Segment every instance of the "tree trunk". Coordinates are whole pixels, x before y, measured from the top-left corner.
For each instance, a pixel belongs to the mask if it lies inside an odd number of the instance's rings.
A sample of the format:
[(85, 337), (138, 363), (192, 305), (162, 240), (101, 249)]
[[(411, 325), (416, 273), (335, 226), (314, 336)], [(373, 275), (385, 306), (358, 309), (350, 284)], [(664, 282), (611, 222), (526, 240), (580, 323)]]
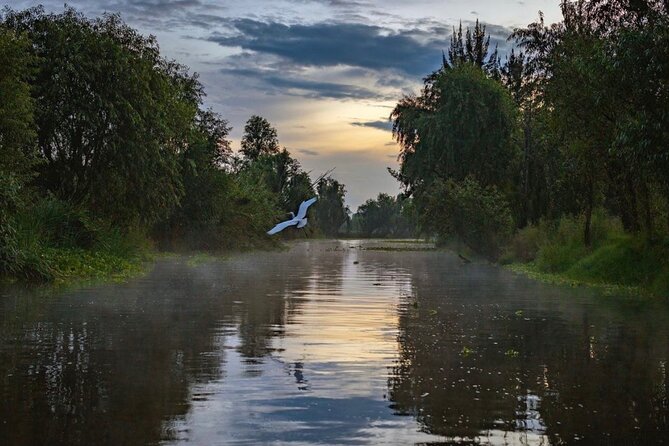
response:
[(588, 247), (590, 247), (592, 242), (591, 237), (591, 223), (593, 207), (594, 195), (594, 186), (592, 180), (589, 180), (587, 191), (585, 215), (584, 240), (584, 244)]
[(622, 197), (625, 204), (625, 209), (627, 224), (624, 223), (625, 230), (636, 232), (640, 229), (638, 214), (638, 209), (635, 186), (631, 175), (627, 173), (625, 180), (628, 196), (628, 198)]
[(642, 180), (641, 185), (642, 203), (644, 215), (644, 228), (646, 233), (646, 237), (648, 240), (652, 239), (653, 231), (653, 220), (651, 199), (649, 189), (647, 183)]
[[(528, 222), (532, 217), (532, 206), (530, 194), (530, 155), (531, 133), (531, 127), (529, 115), (526, 115), (524, 129), (524, 173), (523, 184), (524, 206), (523, 213), (519, 227), (523, 227), (527, 226)], [(530, 113), (526, 110), (526, 114)]]

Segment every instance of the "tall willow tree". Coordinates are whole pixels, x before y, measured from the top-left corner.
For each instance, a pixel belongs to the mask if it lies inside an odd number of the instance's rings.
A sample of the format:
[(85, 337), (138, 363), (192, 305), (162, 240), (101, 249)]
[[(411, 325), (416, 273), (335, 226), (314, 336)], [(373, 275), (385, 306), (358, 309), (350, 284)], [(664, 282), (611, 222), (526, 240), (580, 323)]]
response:
[(38, 185), (63, 199), (85, 206), (96, 215), (123, 226), (150, 224), (168, 215), (178, 203), (183, 193), (179, 172), (178, 154), (184, 150), (200, 101), (201, 87), (196, 78), (188, 74), (186, 68), (161, 58), (155, 38), (142, 36), (126, 25), (114, 14), (91, 20), (68, 8), (61, 14), (47, 14), (39, 7), (20, 12), (6, 12), (4, 25), (27, 36), (32, 42), (31, 48), (38, 61), (37, 72), (32, 84), (39, 150), (45, 162), (41, 165)]
[[(513, 172), (518, 157), (514, 137), (516, 126), (516, 112), (511, 96), (501, 84), (487, 75), (478, 65), (464, 62), (452, 67), (447, 67), (427, 78), (421, 96), (404, 97), (392, 112), (393, 134), (401, 146), (399, 172), (392, 172), (402, 183), (408, 194), (414, 196), (422, 228), (435, 233), (444, 239), (456, 234), (473, 248), (485, 247), (486, 254), (495, 259), (499, 253), (501, 245), (513, 226), (508, 207), (514, 189)], [(479, 233), (473, 236), (461, 222), (480, 220), (496, 213), (503, 208), (505, 217), (485, 227), (487, 234)], [(470, 191), (478, 191), (486, 197), (478, 197)], [(486, 204), (495, 205), (487, 210), (480, 207)]]
[(509, 180), (509, 169), (517, 154), (512, 139), (514, 130), (515, 110), (510, 96), (501, 84), (487, 77), (483, 71), (474, 65), (465, 63), (439, 72), (432, 80), (427, 81), (422, 94), (403, 98), (392, 112), (393, 134), (401, 145), (399, 178), (409, 190), (429, 184), (436, 179), (460, 181), (471, 175), (484, 186), (493, 185), (504, 187)]

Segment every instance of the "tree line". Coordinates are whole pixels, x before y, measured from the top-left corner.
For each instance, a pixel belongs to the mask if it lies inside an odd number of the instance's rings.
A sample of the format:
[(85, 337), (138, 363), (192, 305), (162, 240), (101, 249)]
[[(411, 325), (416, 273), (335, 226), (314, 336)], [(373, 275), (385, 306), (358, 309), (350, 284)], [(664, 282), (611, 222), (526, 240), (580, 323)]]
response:
[[(602, 231), (617, 232), (618, 236), (642, 240), (636, 252), (649, 252), (661, 246), (669, 233), (669, 26), (669, 5), (661, 0), (578, 0), (561, 2), (563, 21), (548, 26), (542, 17), (525, 27), (515, 29), (509, 38), (515, 45), (504, 61), (490, 45), (485, 26), (477, 22), (473, 29), (455, 29), (441, 68), (425, 77), (421, 93), (402, 97), (391, 114), (393, 134), (401, 146), (399, 170), (390, 172), (402, 183), (406, 195), (412, 197), (423, 230), (444, 239), (456, 236), (471, 248), (494, 259), (503, 257), (509, 245), (534, 244), (527, 260), (534, 260), (551, 241), (557, 251), (569, 244), (578, 244), (581, 257), (593, 252), (602, 241)], [(579, 234), (559, 235), (580, 226)]]
[(310, 229), (332, 236), (348, 217), (343, 184), (328, 176), (313, 181), (286, 149), (280, 147), (276, 130), (264, 117), (252, 116), (246, 124), (240, 154), (231, 151), (229, 122), (203, 105), (205, 92), (197, 76), (185, 66), (162, 56), (154, 36), (145, 37), (124, 23), (117, 14), (90, 19), (70, 8), (59, 14), (49, 14), (39, 7), (21, 11), (5, 9), (0, 18), (0, 221), (0, 273), (30, 277), (52, 277), (63, 259), (56, 251), (84, 249), (123, 251), (136, 234), (169, 244), (179, 241), (190, 247), (220, 248), (268, 243), (264, 233), (290, 211), (295, 211), (302, 200), (318, 195), (319, 199), (310, 216)]
[(377, 238), (411, 238), (419, 235), (414, 219), (414, 208), (412, 204), (412, 199), (401, 194), (394, 196), (381, 192), (376, 198), (366, 200), (351, 217), (341, 229), (341, 234), (350, 237)]

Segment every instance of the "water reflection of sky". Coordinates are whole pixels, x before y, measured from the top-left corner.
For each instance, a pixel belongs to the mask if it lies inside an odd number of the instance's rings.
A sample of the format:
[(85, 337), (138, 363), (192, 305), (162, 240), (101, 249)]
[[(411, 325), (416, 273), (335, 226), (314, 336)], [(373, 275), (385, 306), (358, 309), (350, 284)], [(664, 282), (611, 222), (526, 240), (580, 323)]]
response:
[[(382, 444), (386, 441), (396, 444), (433, 440), (438, 437), (419, 433), (415, 420), (409, 417), (395, 417), (388, 408), (388, 402), (383, 398), (386, 380), (382, 379), (377, 383), (371, 382), (366, 392), (361, 392), (362, 386), (349, 387), (345, 382), (350, 378), (355, 379), (356, 371), (345, 367), (340, 368), (334, 363), (313, 363), (303, 368), (297, 363), (284, 363), (280, 357), (273, 357), (253, 366), (262, 370), (260, 375), (250, 378), (246, 372), (248, 366), (237, 352), (227, 356), (225, 377), (220, 381), (193, 390), (197, 394), (206, 392), (207, 398), (194, 404), (187, 418), (172, 428), (180, 432), (180, 439), (196, 444), (344, 444)], [(229, 337), (228, 341), (233, 353), (236, 340)], [(342, 385), (337, 393), (337, 383)], [(367, 397), (358, 393), (368, 393)]]
[[(631, 301), (593, 295), (592, 291), (564, 289), (537, 283), (483, 263), (464, 265), (453, 253), (404, 250), (361, 249), (361, 242), (304, 241), (283, 252), (240, 254), (225, 260), (192, 265), (183, 258), (161, 260), (150, 274), (125, 284), (96, 286), (63, 292), (0, 288), (0, 445), (12, 445), (226, 444), (547, 444), (665, 444), (669, 427), (669, 307), (663, 303)], [(364, 248), (380, 247), (389, 242), (364, 242)]]
[(345, 242), (323, 250), (331, 254), (335, 264), (311, 265), (303, 287), (289, 288), (281, 298), (286, 300), (297, 299), (301, 302), (297, 310), (287, 310), (287, 322), (280, 335), (273, 338), (271, 354), (253, 361), (239, 354), (240, 337), (228, 335), (223, 341), (226, 354), (223, 379), (195, 390), (196, 395), (206, 393), (207, 398), (194, 404), (188, 417), (172, 429), (181, 432), (180, 439), (199, 444), (212, 444), (218, 441), (227, 444), (260, 444), (272, 442), (282, 444), (400, 444), (434, 441), (440, 437), (421, 432), (414, 418), (395, 416), (387, 399), (390, 365), (398, 359), (398, 307), (403, 296), (411, 292), (411, 276), (405, 268), (389, 265), (380, 268), (376, 265), (360, 261), (357, 250)]

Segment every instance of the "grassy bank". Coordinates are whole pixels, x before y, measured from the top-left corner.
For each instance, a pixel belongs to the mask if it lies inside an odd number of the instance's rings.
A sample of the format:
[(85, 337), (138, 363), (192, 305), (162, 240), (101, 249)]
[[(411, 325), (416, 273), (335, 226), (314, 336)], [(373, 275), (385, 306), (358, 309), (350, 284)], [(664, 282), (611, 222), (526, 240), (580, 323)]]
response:
[(102, 281), (121, 281), (141, 273), (145, 262), (152, 259), (153, 255), (147, 252), (130, 256), (122, 256), (112, 253), (98, 250), (75, 248), (45, 248), (46, 249), (23, 256), (19, 264), (14, 266), (14, 271), (5, 271), (0, 277), (0, 282), (16, 282), (65, 284), (89, 280)]
[(523, 273), (539, 280), (570, 285), (586, 285), (601, 288), (610, 293), (638, 294), (665, 298), (669, 297), (669, 239), (664, 238), (650, 239), (640, 234), (626, 234), (617, 220), (611, 218), (600, 212), (593, 217), (592, 246), (585, 246), (582, 240), (582, 219), (574, 217), (564, 218), (557, 222), (543, 222), (538, 225), (525, 228), (515, 235), (501, 261), (514, 271)]
[(141, 273), (144, 269), (142, 265), (153, 257), (149, 252), (127, 256), (122, 256), (109, 252), (76, 248), (48, 248), (41, 255), (39, 266), (41, 270), (39, 276), (27, 278), (35, 280), (53, 282), (57, 284), (91, 280), (112, 281), (122, 281), (128, 278)]
[(283, 245), (280, 238), (266, 238), (264, 232), (242, 225), (229, 227), (193, 227), (167, 238), (159, 231), (151, 235), (144, 230), (120, 229), (105, 221), (93, 218), (87, 211), (55, 198), (43, 198), (25, 206), (10, 219), (5, 219), (0, 246), (0, 282), (15, 282), (68, 284), (86, 281), (121, 281), (143, 272), (146, 264), (157, 256), (173, 252), (192, 254), (192, 262), (197, 263), (225, 253), (258, 249), (281, 249)]
[(0, 261), (2, 281), (47, 282), (64, 283), (92, 279), (106, 279), (119, 280), (141, 272), (143, 263), (151, 258), (151, 244), (145, 235), (135, 231), (121, 231), (103, 222), (90, 217), (87, 213), (59, 200), (53, 199), (44, 199), (16, 214), (7, 227), (12, 229), (6, 232)]

